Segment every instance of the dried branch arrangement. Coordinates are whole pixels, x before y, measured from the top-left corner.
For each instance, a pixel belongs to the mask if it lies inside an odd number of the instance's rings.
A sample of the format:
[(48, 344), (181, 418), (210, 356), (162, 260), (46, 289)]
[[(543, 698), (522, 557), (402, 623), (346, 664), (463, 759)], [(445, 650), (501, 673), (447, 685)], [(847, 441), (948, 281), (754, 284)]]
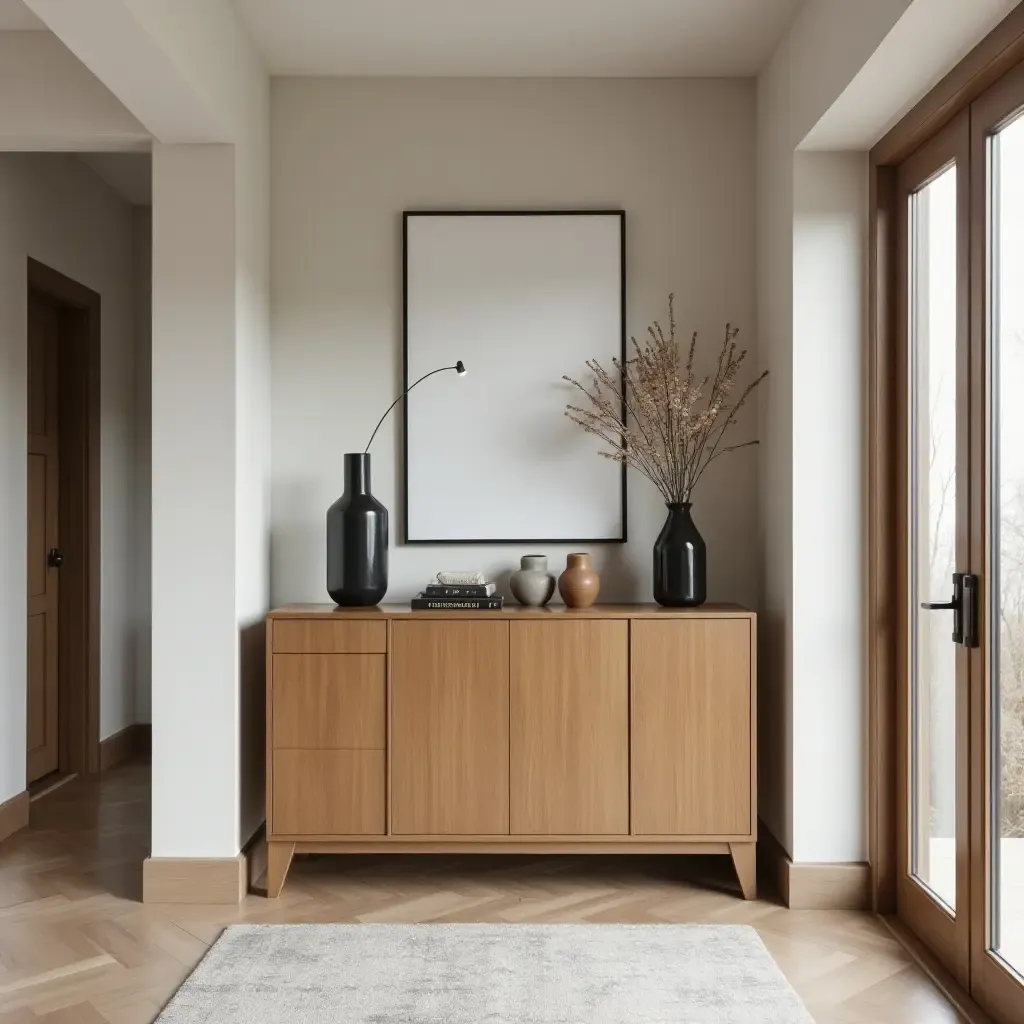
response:
[(657, 320), (648, 329), (648, 337), (643, 347), (632, 337), (633, 356), (624, 363), (614, 358), (612, 372), (593, 359), (586, 364), (594, 379), (590, 389), (567, 375), (562, 378), (581, 391), (590, 402), (586, 408), (569, 404), (564, 415), (609, 446), (598, 454), (636, 469), (654, 483), (668, 504), (689, 502), (695, 485), (712, 462), (728, 452), (758, 444), (758, 440), (726, 445), (722, 444), (750, 394), (767, 375), (765, 370), (732, 401), (739, 372), (748, 352), (736, 348), (737, 329), (727, 325), (715, 376), (698, 379), (693, 368), (698, 334), (692, 335), (685, 367), (681, 369), (672, 294), (669, 298), (669, 330), (666, 336)]

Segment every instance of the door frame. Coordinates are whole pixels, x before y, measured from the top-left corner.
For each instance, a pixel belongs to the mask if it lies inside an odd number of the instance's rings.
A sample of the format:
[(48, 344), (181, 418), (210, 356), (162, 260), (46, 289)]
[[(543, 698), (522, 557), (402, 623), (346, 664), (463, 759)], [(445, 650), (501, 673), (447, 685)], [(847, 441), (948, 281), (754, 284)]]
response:
[[(972, 178), (971, 300), (972, 366), (972, 451), (981, 453), (972, 466), (971, 494), (973, 531), (971, 564), (985, 567), (986, 577), (979, 604), (979, 633), (991, 639), (970, 652), (973, 664), (972, 673), (978, 681), (971, 694), (972, 786), (971, 859), (991, 865), (987, 877), (973, 873), (971, 903), (972, 929), (988, 939), (992, 932), (992, 885), (996, 864), (992, 847), (992, 776), (987, 767), (991, 762), (993, 741), (998, 746), (998, 736), (993, 736), (992, 619), (994, 614), (992, 580), (994, 510), (992, 506), (995, 468), (993, 442), (998, 427), (993, 418), (998, 404), (993, 390), (996, 346), (986, 301), (991, 275), (991, 223), (988, 213), (990, 176), (984, 172)], [(973, 166), (987, 169), (989, 136), (1019, 108), (1024, 97), (1024, 61), (1013, 68), (972, 107), (971, 141)], [(1021, 974), (1019, 965), (1002, 965), (997, 954), (974, 943), (971, 961), (972, 988), (997, 1012), (1008, 1018), (1021, 1003), (1020, 987), (1008, 973)]]
[[(865, 385), (863, 398), (866, 429), (865, 502), (866, 526), (865, 650), (868, 675), (868, 850), (871, 909), (884, 917), (893, 932), (967, 1019), (988, 1019), (957, 981), (895, 915), (899, 866), (898, 770), (900, 761), (900, 713), (897, 682), (901, 647), (897, 624), (901, 582), (900, 561), (903, 542), (898, 529), (900, 507), (899, 394), (901, 339), (900, 296), (895, 285), (899, 263), (900, 209), (897, 168), (1024, 59), (1024, 5), (1023, 1), (874, 146), (869, 156), (868, 327), (865, 338)], [(973, 331), (982, 293), (975, 266), (969, 312)], [(987, 909), (983, 893), (972, 895), (970, 911), (975, 919)], [(1006, 1004), (988, 990), (984, 995), (1001, 1010)], [(977, 708), (972, 706), (972, 730), (977, 728)], [(972, 820), (971, 841), (976, 841), (978, 824)]]
[(897, 187), (897, 166), (959, 114), (1024, 57), (1024, 3), (1020, 4), (871, 150), (869, 172), (869, 310), (866, 359), (865, 418), (867, 429), (866, 505), (867, 533), (866, 637), (869, 698), (869, 851), (871, 906), (876, 913), (893, 914), (896, 908), (897, 846), (896, 768), (897, 764), (897, 685), (898, 646), (894, 615), (900, 582), (897, 568), (901, 541), (895, 530), (899, 508), (898, 467), (898, 364), (900, 348), (899, 297), (893, 284), (898, 263), (899, 207)]
[[(58, 763), (61, 773), (97, 773), (100, 769), (99, 711), (100, 682), (99, 639), (100, 584), (100, 381), (101, 303), (99, 294), (31, 257), (27, 261), (26, 305), (31, 291), (61, 307), (61, 347), (59, 355), (59, 409), (61, 442), (59, 519), (61, 524), (60, 547), (65, 557), (58, 598)], [(75, 664), (86, 666), (83, 677), (75, 678), (70, 669)]]
[[(890, 569), (896, 584), (891, 609), (895, 627), (895, 788), (896, 898), (900, 914), (956, 967), (952, 973), (965, 988), (968, 981), (969, 939), (969, 862), (966, 855), (969, 836), (968, 801), (969, 766), (966, 750), (957, 750), (955, 777), (956, 809), (956, 870), (957, 904), (955, 916), (945, 910), (923, 882), (899, 869), (912, 861), (911, 823), (908, 810), (898, 793), (910, 790), (913, 750), (910, 738), (910, 694), (901, 688), (901, 679), (911, 684), (912, 649), (902, 624), (909, 623), (917, 610), (907, 601), (914, 592), (907, 572), (911, 556), (899, 524), (911, 523), (912, 509), (907, 500), (913, 474), (910, 459), (912, 370), (908, 279), (904, 281), (904, 269), (911, 266), (912, 242), (909, 219), (914, 192), (947, 165), (956, 164), (956, 259), (956, 409), (967, 410), (969, 402), (969, 296), (970, 244), (968, 229), (971, 196), (969, 171), (970, 128), (968, 111), (962, 111), (902, 163), (897, 173), (896, 216), (896, 252), (899, 286), (895, 290), (896, 313), (894, 394), (895, 430), (892, 445), (896, 471), (894, 491), (897, 511), (894, 531), (897, 555)], [(956, 669), (954, 710), (957, 736), (966, 736), (969, 726), (967, 681), (970, 665), (966, 648), (955, 648)], [(956, 568), (966, 563), (971, 481), (963, 477), (956, 491)], [(966, 464), (968, 435), (958, 427), (956, 447), (957, 472)], [(932, 601), (946, 599), (946, 591), (920, 593), (917, 598)]]

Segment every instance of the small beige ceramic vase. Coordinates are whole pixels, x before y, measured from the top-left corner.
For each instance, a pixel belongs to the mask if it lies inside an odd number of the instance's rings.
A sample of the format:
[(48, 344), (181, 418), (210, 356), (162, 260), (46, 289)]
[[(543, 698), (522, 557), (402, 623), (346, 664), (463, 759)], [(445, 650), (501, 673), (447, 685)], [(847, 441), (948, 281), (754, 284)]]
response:
[(558, 579), (558, 588), (564, 602), (569, 608), (587, 608), (594, 604), (598, 596), (600, 584), (599, 574), (593, 569), (590, 553), (572, 553), (567, 556), (567, 567)]

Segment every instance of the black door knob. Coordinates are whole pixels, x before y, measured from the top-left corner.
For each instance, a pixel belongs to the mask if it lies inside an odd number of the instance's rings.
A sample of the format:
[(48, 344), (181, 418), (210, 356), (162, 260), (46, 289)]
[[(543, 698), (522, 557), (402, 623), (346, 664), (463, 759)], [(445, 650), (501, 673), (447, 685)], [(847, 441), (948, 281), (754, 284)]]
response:
[(49, 550), (47, 558), (48, 567), (59, 568), (63, 565), (64, 557), (58, 549), (54, 548)]

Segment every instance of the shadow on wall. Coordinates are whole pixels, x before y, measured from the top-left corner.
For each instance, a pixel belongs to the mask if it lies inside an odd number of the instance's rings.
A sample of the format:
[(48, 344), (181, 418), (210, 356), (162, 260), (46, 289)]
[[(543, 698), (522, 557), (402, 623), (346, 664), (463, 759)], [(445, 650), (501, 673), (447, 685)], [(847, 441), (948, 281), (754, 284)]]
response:
[(240, 746), (240, 837), (243, 847), (265, 819), (265, 786), (266, 684), (265, 680), (266, 660), (266, 623), (261, 619), (253, 624), (241, 628), (239, 634), (240, 680), (239, 724)]

